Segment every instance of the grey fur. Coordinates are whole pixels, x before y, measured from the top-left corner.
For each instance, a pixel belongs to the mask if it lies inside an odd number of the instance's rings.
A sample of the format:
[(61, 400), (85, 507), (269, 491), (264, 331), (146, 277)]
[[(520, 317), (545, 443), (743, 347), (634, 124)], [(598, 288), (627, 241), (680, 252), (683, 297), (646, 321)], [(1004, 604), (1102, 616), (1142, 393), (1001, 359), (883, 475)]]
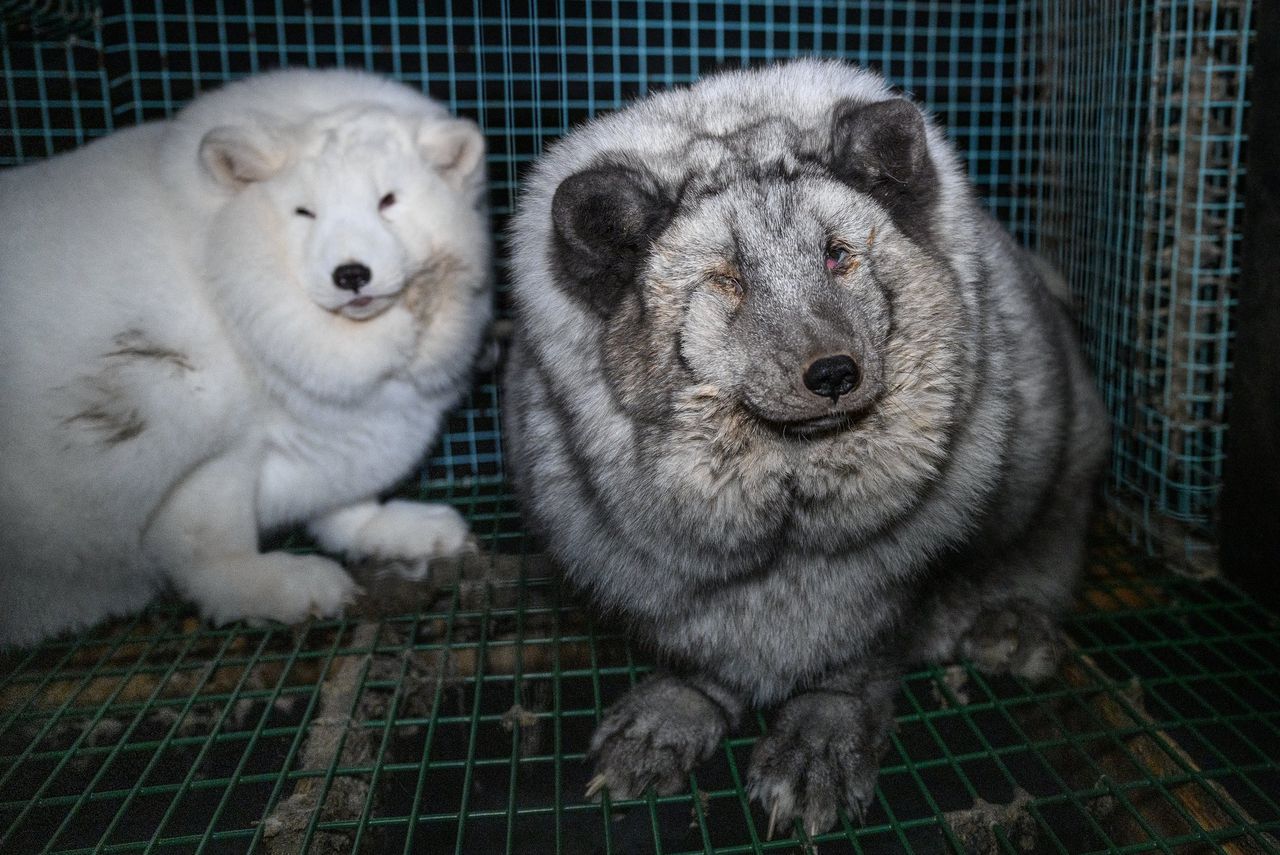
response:
[[(871, 73), (839, 63), (803, 61), (706, 79), (690, 88), (661, 93), (574, 131), (538, 162), (515, 220), (514, 294), (520, 321), (504, 387), (508, 450), (528, 519), (569, 575), (605, 609), (623, 616), (679, 676), (637, 687), (605, 720), (595, 745), (600, 781), (629, 795), (648, 782), (668, 790), (723, 730), (717, 711), (678, 681), (713, 687), (722, 708), (782, 703), (772, 732), (758, 743), (750, 775), (753, 793), (780, 822), (797, 818), (819, 832), (835, 822), (837, 807), (859, 812), (873, 787), (877, 760), (891, 724), (891, 695), (905, 663), (970, 655), (987, 669), (1041, 678), (1056, 664), (1061, 648), (1056, 625), (1081, 569), (1085, 521), (1106, 445), (1106, 418), (1045, 268), (981, 210), (948, 143), (926, 117)], [(857, 387), (834, 400), (807, 390), (807, 365), (830, 355), (848, 356), (859, 367)]]

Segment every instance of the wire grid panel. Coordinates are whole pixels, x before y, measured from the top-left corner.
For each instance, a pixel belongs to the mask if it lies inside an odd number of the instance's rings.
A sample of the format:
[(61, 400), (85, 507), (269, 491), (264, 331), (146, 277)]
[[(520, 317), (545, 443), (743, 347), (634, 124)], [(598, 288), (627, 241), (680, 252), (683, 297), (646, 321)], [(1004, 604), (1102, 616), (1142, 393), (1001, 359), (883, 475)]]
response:
[[(693, 795), (600, 806), (580, 799), (589, 770), (581, 754), (601, 709), (649, 667), (619, 634), (585, 621), (533, 555), (503, 481), (496, 379), (485, 376), (407, 492), (447, 498), (462, 507), (492, 557), (488, 584), (472, 577), (364, 620), (312, 624), (299, 630), (205, 630), (172, 608), (73, 642), (53, 644), (6, 663), (0, 685), (0, 851), (440, 851), (475, 852), (786, 851), (796, 839), (768, 840), (741, 787), (751, 745), (765, 724), (758, 718), (692, 777)], [(91, 36), (52, 43), (0, 38), (4, 78), (0, 164), (43, 157), (124, 124), (169, 115), (197, 92), (228, 79), (279, 65), (348, 65), (382, 70), (423, 88), (482, 123), (489, 139), (493, 207), (500, 238), (523, 171), (544, 145), (574, 124), (650, 89), (686, 81), (712, 69), (818, 52), (875, 66), (930, 104), (958, 142), (987, 204), (1024, 238), (1050, 249), (1096, 307), (1089, 345), (1110, 385), (1119, 365), (1138, 364), (1104, 332), (1136, 315), (1128, 274), (1146, 270), (1147, 193), (1128, 171), (1151, 162), (1140, 113), (1152, 100), (1131, 84), (1150, 55), (1142, 10), (1066, 21), (1053, 3), (904, 3), (603, 3), (526, 7), (223, 3), (199, 7), (109, 3)], [(897, 735), (866, 825), (841, 824), (821, 851), (933, 851), (988, 843), (997, 849), (1172, 851), (1185, 847), (1274, 852), (1276, 823), (1275, 623), (1231, 589), (1099, 578), (1072, 629), (1082, 650), (1058, 682), (1038, 691), (959, 668), (915, 673), (904, 682)], [(1068, 25), (1137, 42), (1117, 66), (1112, 42), (1067, 42), (1050, 63), (1047, 34)], [(1115, 412), (1130, 406), (1127, 379), (1109, 399)]]
[[(348, 66), (382, 71), (430, 93), (456, 111), (479, 120), (489, 143), (491, 203), (498, 239), (499, 315), (508, 311), (505, 287), (505, 225), (515, 203), (519, 178), (545, 146), (585, 119), (622, 106), (651, 89), (685, 83), (719, 67), (768, 62), (802, 54), (836, 55), (877, 69), (931, 106), (967, 158), (970, 175), (994, 212), (1007, 218), (1015, 205), (1014, 7), (1007, 2), (903, 3), (699, 3), (467, 4), (253, 3), (246, 0), (190, 7), (184, 4), (105, 2), (96, 42), (52, 45), (7, 39), (0, 46), (7, 85), (10, 141), (0, 140), (0, 166), (49, 155), (111, 129), (171, 115), (198, 93), (241, 76), (278, 67)], [(495, 421), (497, 389), (491, 386), (476, 388), (424, 469), (423, 481), (439, 485), (500, 479), (501, 447)], [(84, 111), (85, 92), (107, 102), (106, 114)], [(65, 97), (47, 91), (52, 84), (68, 90)], [(94, 69), (89, 81), (75, 69)]]
[(459, 506), (495, 520), (486, 555), (437, 588), (365, 578), (379, 607), (349, 618), (289, 628), (202, 628), (181, 609), (158, 609), (136, 620), (8, 658), (0, 669), (0, 851), (28, 853), (147, 852), (778, 853), (817, 843), (821, 852), (1279, 852), (1280, 631), (1274, 618), (1231, 587), (1140, 575), (1121, 547), (1100, 546), (1080, 610), (1068, 623), (1075, 649), (1061, 674), (1035, 689), (1011, 678), (991, 679), (965, 665), (908, 674), (897, 699), (897, 728), (865, 821), (844, 817), (833, 831), (809, 840), (797, 826), (766, 840), (768, 817), (743, 791), (751, 750), (768, 721), (758, 713), (690, 776), (688, 792), (627, 802), (590, 802), (582, 796), (592, 769), (583, 752), (604, 708), (649, 670), (649, 660), (614, 629), (591, 622), (503, 520), (516, 517), (510, 496), (477, 490)]
[(1081, 307), (1085, 341), (1115, 421), (1109, 497), (1125, 529), (1151, 552), (1192, 571), (1212, 569), (1212, 526), (1221, 483), (1239, 259), (1248, 47), (1253, 36), (1250, 0), (1161, 0), (1138, 4), (1022, 3), (1018, 22), (1020, 91), (1027, 99), (1018, 185), (1035, 189), (1012, 219), (1015, 230), (1068, 273)]
[[(761, 63), (803, 54), (838, 56), (875, 68), (932, 107), (965, 156), (973, 179), (993, 213), (1064, 268), (1080, 300), (1087, 344), (1117, 426), (1109, 493), (1123, 525), (1150, 550), (1187, 565), (1204, 565), (1222, 465), (1240, 218), (1243, 132), (1252, 0), (1161, 0), (1145, 3), (1063, 4), (1038, 0), (823, 3), (726, 2), (462, 4), (257, 3), (242, 0), (201, 5), (104, 2), (99, 26), (87, 36), (56, 43), (3, 40), (8, 139), (0, 139), (0, 165), (49, 155), (119, 126), (170, 115), (200, 91), (246, 74), (282, 66), (356, 66), (395, 75), (480, 121), (489, 138), (493, 211), (501, 243), (522, 172), (546, 145), (574, 125), (654, 88), (684, 83), (718, 67)], [(432, 479), (493, 477), (489, 459), (460, 470), (458, 455), (433, 458)], [(470, 412), (486, 443), (498, 441), (485, 412), (495, 392), (480, 389)], [(82, 27), (90, 4), (73, 4), (71, 24)]]
[[(875, 68), (932, 107), (966, 158), (971, 176), (992, 212), (1063, 268), (1079, 298), (1086, 343), (1117, 426), (1108, 495), (1119, 520), (1148, 550), (1189, 567), (1205, 567), (1222, 466), (1241, 204), (1242, 152), (1252, 0), (1159, 0), (1143, 3), (1064, 4), (1042, 0), (994, 0), (825, 3), (721, 2), (461, 3), (260, 3), (228, 0), (214, 4), (104, 2), (100, 18), (89, 3), (70, 4), (67, 28), (84, 31), (84, 21), (101, 22), (82, 36), (32, 43), (8, 23), (3, 46), (5, 138), (0, 138), (0, 165), (50, 155), (119, 126), (169, 115), (201, 91), (236, 77), (280, 66), (356, 66), (395, 75), (480, 121), (488, 136), (495, 222), (501, 243), (522, 172), (546, 145), (574, 125), (653, 89), (687, 82), (718, 67), (761, 63), (804, 54), (836, 55)], [(456, 454), (433, 458), (432, 479), (493, 477), (487, 459), (461, 470)], [(478, 390), (471, 423), (496, 445), (486, 411), (494, 390)], [(32, 3), (6, 3), (4, 21), (16, 20)], [(499, 312), (508, 310), (505, 289), (499, 289)]]
[(42, 158), (83, 144), (114, 129), (115, 123), (109, 100), (109, 84), (105, 67), (100, 61), (103, 54), (100, 29), (81, 37), (71, 36), (61, 41), (31, 41), (18, 38), (21, 29), (5, 15), (0, 21), (0, 167)]
[(969, 159), (971, 177), (997, 212), (1012, 203), (1013, 103), (1012, 7), (1007, 2), (857, 3), (647, 3), (598, 1), (580, 4), (413, 4), (289, 4), (218, 3), (210, 14), (196, 14), (179, 5), (107, 4), (103, 21), (104, 61), (112, 81), (110, 96), (117, 122), (132, 123), (168, 116), (201, 91), (246, 74), (287, 66), (349, 66), (384, 72), (432, 94), (455, 111), (479, 119), (489, 142), (493, 210), (500, 237), (514, 204), (519, 177), (547, 143), (600, 112), (614, 110), (651, 90), (689, 82), (717, 68), (762, 63), (810, 53), (841, 57), (877, 68), (935, 109)]

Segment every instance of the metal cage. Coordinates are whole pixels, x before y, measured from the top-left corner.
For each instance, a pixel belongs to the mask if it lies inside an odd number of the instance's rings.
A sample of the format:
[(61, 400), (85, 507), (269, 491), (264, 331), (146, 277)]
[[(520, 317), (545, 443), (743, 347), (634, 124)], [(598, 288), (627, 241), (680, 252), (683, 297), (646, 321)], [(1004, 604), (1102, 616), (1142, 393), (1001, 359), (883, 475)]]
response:
[(965, 664), (908, 674), (898, 698), (897, 727), (869, 816), (811, 840), (797, 827), (765, 840), (767, 820), (743, 793), (746, 757), (768, 720), (758, 714), (691, 777), (688, 793), (623, 803), (584, 801), (586, 743), (603, 707), (649, 668), (648, 654), (586, 614), (526, 538), (504, 472), (496, 374), (483, 375), (420, 472), (400, 492), (451, 501), (467, 515), (486, 553), (441, 571), (446, 582), (429, 589), (371, 581), (379, 603), (347, 618), (291, 628), (203, 627), (178, 605), (161, 605), (135, 619), (0, 658), (0, 852), (532, 852), (943, 852), (1280, 852), (1280, 628), (1275, 617), (1224, 581), (1187, 581), (1168, 567), (1205, 571), (1213, 565), (1210, 530), (1221, 472), (1238, 248), (1251, 0), (1095, 0), (888, 0), (828, 4), (804, 2), (373, 3), (266, 0), (47, 3), (0, 1), (0, 166), (46, 157), (122, 126), (169, 115), (204, 88), (269, 67), (346, 65), (378, 70), (422, 88), (486, 130), (501, 280), (503, 234), (524, 171), (546, 143), (592, 115), (715, 69), (819, 53), (872, 66), (930, 106), (960, 148), (985, 204), (1023, 240), (1057, 262), (1074, 288), (1086, 344), (1117, 429), (1107, 494), (1113, 524), (1097, 524), (1088, 583), (1068, 627), (1074, 645), (1068, 666), (1044, 686), (987, 678)]

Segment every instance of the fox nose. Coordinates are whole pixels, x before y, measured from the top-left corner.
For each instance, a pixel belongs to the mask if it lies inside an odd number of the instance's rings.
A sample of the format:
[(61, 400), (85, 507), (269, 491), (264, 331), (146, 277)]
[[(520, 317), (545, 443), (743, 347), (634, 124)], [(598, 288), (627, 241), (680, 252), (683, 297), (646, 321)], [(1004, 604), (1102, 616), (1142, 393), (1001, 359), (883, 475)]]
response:
[(332, 274), (333, 283), (340, 289), (356, 293), (371, 281), (372, 273), (368, 267), (360, 263), (346, 263), (335, 268)]
[(806, 387), (814, 394), (831, 399), (833, 403), (837, 403), (839, 398), (854, 390), (860, 381), (860, 372), (857, 365), (849, 355), (840, 354), (820, 358), (813, 361), (804, 372), (803, 381)]

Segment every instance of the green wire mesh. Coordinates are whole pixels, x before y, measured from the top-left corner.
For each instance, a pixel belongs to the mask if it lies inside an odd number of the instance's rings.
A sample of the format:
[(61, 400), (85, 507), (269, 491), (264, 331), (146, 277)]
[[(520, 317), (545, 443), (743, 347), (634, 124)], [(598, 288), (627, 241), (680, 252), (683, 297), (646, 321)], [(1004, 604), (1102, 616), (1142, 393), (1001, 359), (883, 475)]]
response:
[[(1221, 462), (1237, 249), (1251, 5), (1247, 0), (1064, 3), (1036, 0), (805, 2), (378, 3), (223, 0), (212, 3), (105, 3), (90, 27), (14, 22), (19, 6), (74, 13), (90, 4), (0, 4), (0, 166), (46, 157), (119, 127), (169, 115), (200, 91), (245, 74), (285, 65), (370, 67), (416, 85), (481, 123), (488, 136), (500, 282), (505, 279), (505, 229), (523, 173), (545, 144), (577, 123), (652, 89), (685, 82), (711, 70), (819, 52), (873, 66), (929, 104), (959, 146), (984, 202), (1020, 237), (1063, 267), (1079, 300), (1086, 344), (1117, 426), (1108, 503), (1132, 542), (1183, 565), (1204, 566)], [(581, 799), (590, 770), (582, 754), (602, 709), (651, 667), (617, 630), (591, 621), (526, 538), (504, 476), (496, 374), (483, 374), (426, 463), (400, 492), (453, 502), (469, 517), (484, 556), (434, 569), (438, 585), (408, 585), (355, 568), (376, 596), (349, 619), (291, 627), (206, 629), (178, 606), (0, 659), (0, 853), (73, 852), (783, 852), (810, 845), (797, 828), (765, 841), (766, 822), (742, 789), (751, 746), (768, 721), (757, 715), (691, 777), (689, 793), (622, 804)], [(1228, 584), (1193, 584), (1135, 557), (1100, 529), (1089, 583), (1069, 627), (1075, 646), (1069, 665), (1044, 687), (987, 678), (964, 665), (920, 671), (903, 680), (896, 732), (866, 824), (843, 822), (817, 842), (821, 852), (1279, 852), (1280, 625)]]
[(691, 776), (689, 793), (622, 803), (583, 800), (590, 769), (582, 753), (603, 708), (648, 670), (650, 661), (618, 632), (589, 620), (521, 539), (502, 535), (516, 515), (510, 497), (477, 491), (454, 501), (493, 518), (489, 557), (436, 572), (460, 577), (433, 589), (382, 592), (389, 611), (294, 627), (203, 629), (181, 608), (161, 608), (130, 622), (8, 658), (0, 677), (0, 852), (171, 852), (742, 853), (796, 851), (797, 843), (818, 843), (822, 852), (1279, 852), (1280, 630), (1274, 617), (1229, 586), (1140, 573), (1123, 546), (1099, 544), (1080, 609), (1068, 622), (1074, 651), (1060, 675), (1034, 689), (1016, 679), (991, 679), (964, 665), (918, 671), (905, 677), (897, 702), (897, 729), (864, 825), (847, 820), (810, 842), (798, 828), (766, 841), (767, 815), (748, 803), (742, 787), (752, 744), (767, 726), (759, 714)]

